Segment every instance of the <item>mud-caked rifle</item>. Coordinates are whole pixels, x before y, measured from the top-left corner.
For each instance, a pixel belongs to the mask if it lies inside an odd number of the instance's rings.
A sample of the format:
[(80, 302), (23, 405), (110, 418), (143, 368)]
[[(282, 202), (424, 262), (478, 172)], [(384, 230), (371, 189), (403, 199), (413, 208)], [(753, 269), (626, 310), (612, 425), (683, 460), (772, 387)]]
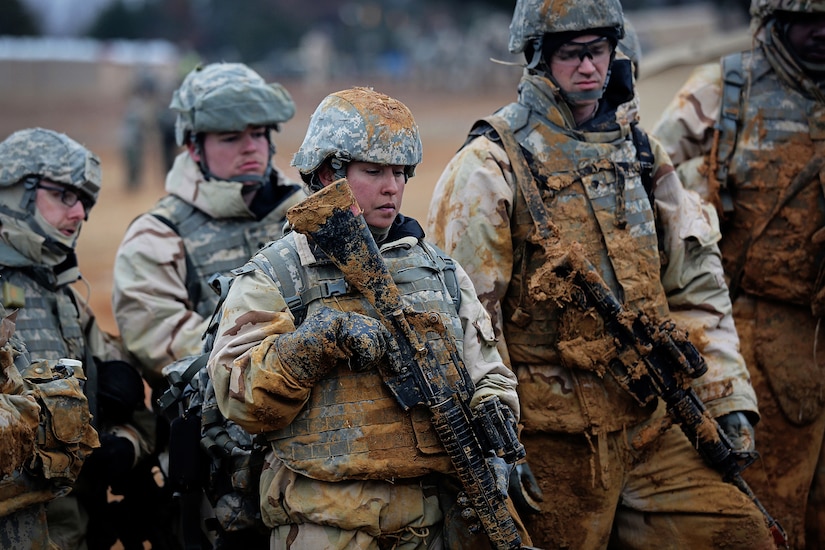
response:
[[(495, 455), (512, 464), (525, 456), (525, 449), (516, 437), (514, 413), (496, 397), (486, 399), (473, 409), (469, 407), (473, 383), (440, 314), (435, 312), (418, 312), (403, 304), (399, 291), (383, 259), (346, 181), (342, 179), (324, 188), (288, 211), (287, 218), (296, 231), (305, 235), (341, 270), (348, 284), (362, 294), (373, 307), (390, 334), (388, 357), (379, 370), (385, 384), (404, 411), (424, 405), (431, 413), (431, 422), (452, 463), (464, 491), (493, 547), (497, 549), (523, 549), (515, 523), (507, 507), (506, 497), (498, 490), (494, 471), (486, 459)], [(449, 379), (447, 369), (434, 350), (437, 341), (441, 354), (447, 353), (460, 376), (458, 381)]]
[(555, 275), (572, 283), (573, 290), (567, 299), (582, 310), (594, 309), (602, 319), (605, 330), (614, 340), (616, 352), (606, 367), (615, 380), (643, 407), (658, 398), (665, 403), (670, 420), (680, 428), (703, 459), (722, 475), (723, 480), (734, 485), (752, 501), (763, 515), (778, 548), (788, 548), (787, 536), (780, 524), (769, 514), (742, 477), (743, 470), (759, 457), (757, 452), (736, 450), (718, 423), (710, 414), (690, 384), (691, 380), (702, 376), (707, 370), (707, 365), (696, 347), (689, 341), (686, 332), (680, 331), (670, 319), (657, 324), (646, 313), (629, 310), (616, 298), (594, 266), (586, 257), (579, 243), (566, 243), (565, 252), (550, 264)]

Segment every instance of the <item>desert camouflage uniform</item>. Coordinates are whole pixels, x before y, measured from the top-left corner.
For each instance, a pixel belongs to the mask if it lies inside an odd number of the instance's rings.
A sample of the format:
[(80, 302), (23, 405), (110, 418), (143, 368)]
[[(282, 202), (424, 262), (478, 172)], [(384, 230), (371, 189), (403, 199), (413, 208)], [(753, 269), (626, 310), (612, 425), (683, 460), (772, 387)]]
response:
[[(270, 264), (261, 253), (235, 280), (226, 301), (209, 368), (222, 411), (252, 433), (265, 433), (273, 444), (261, 480), (261, 505), (265, 523), (274, 529), (272, 539), (284, 541), (293, 533), (299, 533), (293, 544), (302, 547), (320, 547), (318, 539), (301, 539), (328, 525), (331, 538), (324, 547), (345, 548), (348, 537), (365, 545), (372, 539), (399, 540), (399, 548), (418, 548), (422, 538), (437, 539), (442, 518), (438, 500), (438, 475), (452, 471), (450, 462), (430, 428), (428, 419), (403, 412), (389, 393), (376, 370), (359, 373), (340, 367), (311, 389), (299, 384), (282, 368), (276, 353), (270, 353), (279, 335), (294, 330), (293, 318), (272, 275), (261, 269)], [(449, 325), (463, 350), (463, 359), (476, 386), (473, 404), (492, 394), (519, 414), (514, 375), (497, 358), (489, 320), (461, 267), (456, 267), (462, 300), (457, 313), (431, 249), (419, 242), (423, 235), (414, 220), (401, 218), (380, 248), (406, 304), (418, 310), (439, 310), (453, 321)], [(286, 264), (309, 289), (340, 272), (327, 261), (319, 263), (304, 236), (290, 232), (284, 239), (297, 253), (301, 265)], [(307, 316), (324, 305), (346, 311), (371, 312), (362, 295), (352, 294), (322, 298), (310, 304)], [(331, 432), (346, 430), (347, 451), (336, 452), (306, 424), (313, 418), (325, 418)], [(389, 448), (370, 448), (370, 440), (387, 424), (398, 437)], [(359, 389), (348, 401), (331, 390), (348, 387)], [(342, 427), (334, 422), (336, 417), (346, 421)], [(375, 412), (380, 410), (381, 422), (376, 424)]]
[[(231, 270), (244, 264), (259, 248), (282, 235), (286, 210), (306, 196), (301, 186), (288, 180), (271, 162), (275, 150), (271, 133), (293, 116), (295, 107), (287, 91), (277, 83), (267, 83), (246, 65), (235, 63), (215, 63), (192, 70), (173, 95), (170, 110), (176, 113), (176, 138), (179, 145), (192, 144), (202, 157), (197, 163), (187, 151), (178, 155), (166, 179), (166, 196), (129, 226), (116, 255), (114, 271), (113, 308), (125, 344), (139, 360), (152, 387), (158, 392), (166, 387), (163, 368), (179, 360), (190, 361), (203, 352), (203, 336), (220, 297), (207, 284), (213, 274), (228, 275)], [(251, 453), (256, 448), (250, 435), (220, 415), (205, 370), (197, 376), (197, 395), (184, 405), (202, 410), (202, 435), (219, 433), (222, 447), (209, 462), (209, 481), (201, 479), (218, 524), (214, 529), (220, 537), (231, 531), (231, 536), (212, 543), (233, 546), (253, 543), (244, 540), (245, 532), (256, 541), (267, 532), (261, 525), (255, 492), (257, 477), (250, 469)], [(217, 178), (210, 170), (202, 145), (205, 132), (242, 132), (250, 126), (265, 127), (271, 151), (264, 176), (240, 176), (230, 181)], [(244, 183), (253, 179), (261, 184), (249, 207), (244, 200)], [(200, 448), (191, 449), (191, 461), (200, 456)]]
[[(239, 182), (206, 180), (196, 164), (185, 151), (178, 156), (166, 182), (167, 195), (149, 212), (138, 217), (128, 228), (116, 255), (114, 272), (113, 309), (125, 344), (142, 364), (147, 378), (154, 386), (162, 382), (162, 368), (176, 360), (199, 353), (203, 345), (202, 337), (219, 297), (206, 283), (213, 273), (226, 273), (246, 262), (259, 248), (282, 234), (286, 210), (306, 195), (299, 187), (287, 180), (279, 170), (273, 170), (272, 181), (280, 196), (270, 212), (259, 220), (244, 203)], [(200, 299), (197, 304), (190, 303), (186, 257), (191, 260), (200, 289)], [(180, 235), (157, 218), (155, 213), (176, 223)]]
[[(538, 547), (606, 548), (609, 542), (623, 548), (711, 548), (734, 541), (743, 548), (772, 547), (764, 519), (747, 498), (704, 463), (677, 426), (660, 426), (664, 410), (638, 406), (599, 365), (599, 358), (586, 347), (605, 337), (599, 320), (548, 301), (539, 303), (527, 293), (527, 280), (544, 263), (542, 249), (532, 241), (533, 220), (515, 178), (511, 161), (491, 127), (486, 123), (476, 126), (465, 145), (450, 162), (436, 185), (429, 211), (428, 230), (433, 240), (465, 267), (494, 322), (500, 353), (518, 375), (526, 456), (544, 494), (541, 513), (524, 520)], [(715, 215), (681, 185), (665, 152), (652, 138), (652, 205), (645, 186), (627, 114), (617, 119), (617, 108), (634, 98), (629, 62), (615, 58), (610, 79), (594, 117), (578, 128), (556, 84), (542, 73), (526, 70), (519, 85), (519, 101), (499, 109), (528, 159), (549, 216), (560, 231), (562, 243), (578, 242), (619, 300), (658, 319), (667, 315), (689, 331), (708, 364), (708, 373), (694, 382), (695, 390), (715, 418), (739, 410), (757, 416), (757, 404), (738, 345), (720, 259)], [(527, 2), (519, 3), (531, 10), (550, 9)]]
[[(825, 152), (825, 96), (783, 46), (773, 17), (755, 18), (756, 42), (755, 48), (697, 68), (661, 116), (654, 130), (671, 156), (683, 181), (717, 206), (723, 219), (721, 248), (726, 274), (735, 293), (734, 314), (763, 418), (755, 432), (762, 458), (744, 474), (767, 508), (786, 528), (793, 548), (805, 548), (806, 502), (810, 526), (822, 531), (825, 501), (808, 501), (814, 475), (819, 467), (818, 479), (825, 484), (825, 359), (815, 353), (821, 309), (812, 315), (812, 304), (820, 291), (825, 251), (818, 236), (825, 223), (824, 177), (821, 160)], [(740, 132), (714, 132), (724, 102), (730, 123), (737, 123)], [(723, 66), (739, 68), (732, 77), (741, 84), (726, 87), (723, 82)], [(813, 2), (801, 11), (825, 11), (825, 2)], [(798, 191), (788, 192), (800, 174), (807, 172)], [(808, 548), (820, 548), (825, 540), (808, 539)], [(779, 9), (800, 10), (798, 2)], [(725, 162), (721, 155), (728, 154), (731, 161)]]

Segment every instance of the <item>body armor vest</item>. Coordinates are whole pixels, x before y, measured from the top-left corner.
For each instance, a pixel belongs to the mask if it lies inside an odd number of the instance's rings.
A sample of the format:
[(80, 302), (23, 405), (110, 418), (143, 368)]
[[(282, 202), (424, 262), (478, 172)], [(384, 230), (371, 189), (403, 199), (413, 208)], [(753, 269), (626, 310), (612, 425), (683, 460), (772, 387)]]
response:
[(260, 221), (250, 218), (213, 218), (173, 195), (167, 195), (160, 200), (158, 204), (150, 213), (174, 229), (183, 240), (188, 264), (195, 269), (194, 275), (187, 272), (187, 282), (192, 281), (199, 286), (194, 295), (190, 287), (190, 293), (196, 313), (207, 319), (212, 315), (219, 298), (209, 287), (208, 280), (215, 273), (227, 274), (233, 269), (244, 264), (257, 251), (270, 241), (281, 237), (286, 209), (293, 204), (288, 200), (274, 209)]
[[(730, 277), (741, 271), (741, 280), (730, 282), (749, 294), (808, 307), (819, 268), (822, 263), (825, 249), (812, 238), (815, 232), (825, 225), (825, 202), (821, 185), (823, 174), (818, 172), (799, 184), (803, 185), (777, 213), (773, 210), (811, 159), (822, 158), (825, 153), (825, 106), (781, 83), (760, 48), (751, 52), (736, 54), (741, 60), (725, 60), (723, 66), (734, 63), (744, 68), (747, 90), (735, 99), (741, 102), (736, 107), (740, 113), (735, 148), (728, 167), (726, 184), (733, 200), (733, 213), (725, 222), (723, 232), (725, 236), (720, 245), (726, 273)], [(753, 238), (754, 228), (766, 222), (767, 226), (761, 234)]]
[[(354, 372), (342, 364), (314, 386), (308, 404), (289, 426), (268, 434), (275, 453), (291, 469), (309, 477), (325, 481), (338, 481), (342, 479), (411, 478), (434, 472), (446, 473), (452, 471), (451, 462), (432, 427), (428, 409), (417, 407), (408, 412), (403, 411), (389, 391), (378, 371)], [(455, 341), (459, 355), (463, 356), (463, 331), (460, 320), (446, 287), (442, 265), (434, 249), (420, 242), (412, 247), (402, 242), (383, 246), (381, 252), (405, 305), (415, 310), (440, 313)], [(300, 266), (294, 246), (294, 233), (272, 245), (293, 250), (258, 255), (256, 263), (275, 280), (282, 292), (285, 286), (295, 284), (296, 290), (306, 296), (309, 289), (331, 285), (338, 288), (343, 275), (329, 260), (321, 259), (310, 266)], [(308, 316), (323, 306), (346, 311), (352, 311), (376, 317), (376, 312), (363, 296), (347, 290), (330, 296), (321, 296), (307, 304)], [(278, 280), (276, 271), (266, 257), (279, 257), (285, 262), (294, 261), (286, 268), (297, 277), (283, 286)], [(459, 374), (452, 362), (445, 362), (448, 378), (458, 383)], [(430, 338), (430, 343), (436, 351), (444, 347)]]
[[(41, 270), (37, 268), (14, 269), (5, 266), (2, 270), (3, 285), (12, 285), (23, 290), (25, 298), (24, 304), (19, 310), (16, 322), (16, 333), (25, 343), (31, 357), (37, 359), (56, 360), (64, 357), (85, 360), (84, 332), (80, 322), (80, 313), (68, 287), (56, 288), (46, 288), (27, 274), (26, 270)], [(50, 270), (42, 267), (42, 277), (54, 277)]]
[[(544, 114), (529, 108), (536, 90), (524, 86), (520, 101), (502, 109), (496, 114), (507, 120), (526, 158), (544, 201), (549, 217), (559, 230), (562, 243), (579, 242), (617, 298), (631, 308), (646, 311), (657, 318), (668, 313), (665, 293), (661, 284), (658, 240), (652, 208), (641, 178), (641, 165), (631, 136), (617, 128), (613, 132), (583, 133), (567, 129), (554, 105)], [(513, 273), (502, 304), (505, 338), (513, 367), (538, 367), (549, 378), (557, 379), (556, 383), (534, 387), (520, 376), (519, 394), (522, 401), (522, 420), (527, 431), (554, 431), (577, 433), (587, 430), (614, 431), (647, 418), (653, 409), (641, 407), (609, 376), (597, 372), (603, 365), (588, 369), (563, 352), (566, 342), (602, 340), (608, 338), (597, 315), (583, 313), (574, 308), (560, 308), (549, 301), (536, 302), (527, 294), (527, 280), (545, 261), (543, 249), (529, 240), (535, 230), (534, 223), (521, 191), (516, 189), (510, 227), (513, 243)], [(577, 350), (581, 346), (574, 342), (571, 347)], [(534, 100), (548, 103), (546, 97)]]

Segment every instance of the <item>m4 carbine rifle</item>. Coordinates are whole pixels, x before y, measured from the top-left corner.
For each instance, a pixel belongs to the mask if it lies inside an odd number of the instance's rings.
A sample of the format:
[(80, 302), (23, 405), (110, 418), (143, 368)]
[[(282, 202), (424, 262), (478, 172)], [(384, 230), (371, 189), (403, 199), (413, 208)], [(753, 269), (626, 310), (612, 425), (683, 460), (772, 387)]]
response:
[[(515, 523), (507, 508), (505, 496), (498, 491), (494, 471), (485, 459), (493, 454), (512, 464), (525, 456), (525, 449), (517, 439), (512, 411), (495, 397), (486, 399), (471, 411), (469, 405), (473, 384), (439, 313), (415, 311), (403, 304), (397, 287), (362, 216), (346, 180), (341, 179), (288, 210), (287, 217), (295, 230), (307, 236), (342, 272), (347, 283), (366, 297), (391, 335), (387, 361), (379, 369), (385, 384), (404, 411), (419, 406), (426, 406), (432, 413), (432, 424), (454, 467), (463, 489), (493, 547), (500, 550), (523, 548)], [(441, 341), (461, 377), (452, 383), (447, 377), (447, 370), (438, 359), (426, 335)]]
[[(555, 276), (570, 280), (575, 286), (569, 300), (582, 310), (594, 309), (602, 319), (606, 332), (613, 337), (616, 347), (616, 356), (609, 361), (608, 370), (615, 379), (642, 407), (659, 397), (665, 403), (670, 419), (677, 424), (703, 459), (722, 475), (723, 480), (734, 485), (754, 503), (763, 515), (778, 548), (788, 548), (787, 537), (782, 527), (766, 510), (740, 475), (759, 455), (755, 452), (735, 450), (724, 432), (690, 385), (690, 380), (697, 378), (707, 372), (707, 365), (699, 352), (681, 331), (670, 320), (657, 325), (644, 313), (628, 311), (613, 294), (591, 262), (586, 257), (579, 243), (569, 243), (563, 253), (546, 265)], [(534, 280), (540, 288), (553, 283), (554, 276), (540, 271)]]

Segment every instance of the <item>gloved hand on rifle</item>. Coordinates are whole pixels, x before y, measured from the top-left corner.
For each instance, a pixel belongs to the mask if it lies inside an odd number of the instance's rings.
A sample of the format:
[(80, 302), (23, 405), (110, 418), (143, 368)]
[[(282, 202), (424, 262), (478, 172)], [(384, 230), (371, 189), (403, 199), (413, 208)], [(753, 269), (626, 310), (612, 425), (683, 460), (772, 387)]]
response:
[(279, 336), (275, 344), (281, 363), (301, 384), (310, 387), (323, 377), (341, 361), (349, 359), (350, 368), (355, 371), (363, 371), (372, 368), (385, 356), (390, 335), (381, 322), (376, 319), (354, 312), (343, 312), (324, 306), (314, 315), (306, 319), (295, 331)]
[(717, 418), (718, 424), (731, 443), (734, 450), (741, 452), (751, 452), (755, 450), (755, 431), (753, 426), (744, 412), (738, 411), (723, 415)]

